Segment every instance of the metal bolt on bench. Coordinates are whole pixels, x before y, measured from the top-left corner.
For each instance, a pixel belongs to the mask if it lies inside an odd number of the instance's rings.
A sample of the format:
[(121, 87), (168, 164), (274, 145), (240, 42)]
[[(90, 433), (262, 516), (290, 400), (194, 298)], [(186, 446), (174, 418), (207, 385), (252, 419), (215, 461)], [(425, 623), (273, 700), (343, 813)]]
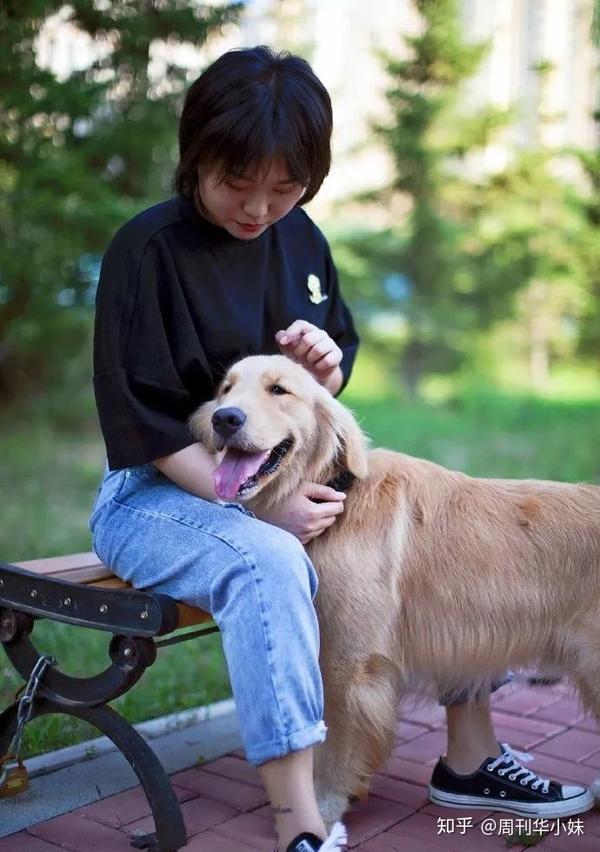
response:
[[(180, 807), (167, 775), (152, 749), (129, 723), (106, 703), (130, 690), (156, 658), (157, 648), (218, 631), (215, 624), (160, 640), (154, 639), (186, 626), (213, 621), (209, 613), (180, 603), (165, 595), (136, 590), (121, 581), (90, 552), (13, 564), (0, 563), (0, 640), (10, 660), (27, 685), (25, 694), (0, 714), (0, 787), (8, 788), (12, 777), (13, 789), (3, 795), (12, 795), (28, 788), (26, 774), (19, 755), (24, 724), (32, 718), (54, 713), (69, 714), (88, 722), (111, 739), (130, 764), (142, 785), (153, 815), (156, 832), (134, 838), (131, 846), (163, 852), (174, 852), (186, 844), (187, 838)], [(40, 653), (29, 638), (36, 620), (41, 617), (83, 627), (103, 630), (113, 634), (108, 649), (111, 663), (105, 670), (90, 677), (72, 677), (61, 672), (56, 661)]]

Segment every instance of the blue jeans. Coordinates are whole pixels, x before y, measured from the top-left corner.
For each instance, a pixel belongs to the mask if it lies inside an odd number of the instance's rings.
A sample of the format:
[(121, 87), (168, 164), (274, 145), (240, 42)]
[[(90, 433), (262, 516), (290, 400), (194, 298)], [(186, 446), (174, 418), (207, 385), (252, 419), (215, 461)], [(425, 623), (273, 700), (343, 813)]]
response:
[(182, 490), (150, 464), (104, 474), (90, 518), (94, 552), (120, 577), (139, 589), (151, 589), (211, 612), (220, 630), (247, 760), (256, 765), (323, 741), (327, 730), (323, 721), (323, 686), (318, 664), (319, 630), (313, 602), (318, 586), (317, 575), (301, 543), (292, 534), (259, 520), (240, 505), (211, 503)]

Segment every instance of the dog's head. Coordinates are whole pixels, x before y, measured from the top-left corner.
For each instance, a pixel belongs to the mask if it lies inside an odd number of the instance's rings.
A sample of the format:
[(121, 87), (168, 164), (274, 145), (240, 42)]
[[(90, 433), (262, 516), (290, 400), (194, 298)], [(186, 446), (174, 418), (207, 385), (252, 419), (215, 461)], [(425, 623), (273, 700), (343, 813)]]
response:
[(361, 479), (367, 475), (366, 440), (350, 411), (333, 398), (304, 368), (282, 355), (248, 357), (234, 364), (221, 382), (215, 399), (202, 405), (190, 418), (190, 427), (195, 437), (217, 456), (219, 463), (214, 475), (216, 493), (222, 500), (251, 502), (258, 500), (271, 504), (293, 492), (302, 481), (326, 482), (336, 474), (347, 471)]

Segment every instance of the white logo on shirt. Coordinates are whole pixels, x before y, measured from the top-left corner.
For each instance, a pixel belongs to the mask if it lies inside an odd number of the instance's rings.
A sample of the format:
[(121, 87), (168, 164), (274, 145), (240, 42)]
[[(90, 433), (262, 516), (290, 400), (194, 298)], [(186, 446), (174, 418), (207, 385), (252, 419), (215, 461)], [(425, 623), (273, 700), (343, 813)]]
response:
[(328, 298), (327, 294), (322, 294), (321, 289), (321, 283), (318, 277), (313, 274), (309, 274), (307, 281), (307, 286), (309, 293), (309, 298), (312, 303), (318, 305)]

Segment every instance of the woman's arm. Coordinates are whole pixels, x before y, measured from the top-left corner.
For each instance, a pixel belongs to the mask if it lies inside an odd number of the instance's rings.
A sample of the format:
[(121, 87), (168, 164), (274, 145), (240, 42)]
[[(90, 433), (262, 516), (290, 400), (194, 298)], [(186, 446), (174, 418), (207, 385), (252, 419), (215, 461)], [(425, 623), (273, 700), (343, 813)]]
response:
[[(343, 510), (345, 495), (327, 486), (311, 483), (304, 483), (299, 490), (280, 506), (265, 515), (261, 515), (260, 519), (286, 530), (294, 535), (304, 544), (319, 535), (334, 522), (336, 518)], [(213, 483), (212, 474), (215, 467), (215, 460), (202, 444), (194, 443), (177, 452), (158, 459), (153, 462), (157, 469), (183, 489), (194, 495), (210, 501), (217, 501)], [(325, 501), (317, 503), (313, 500)]]
[(156, 468), (180, 487), (190, 493), (207, 500), (213, 501), (217, 500), (212, 476), (216, 463), (213, 457), (201, 443), (194, 443), (181, 450), (157, 459), (153, 462)]

